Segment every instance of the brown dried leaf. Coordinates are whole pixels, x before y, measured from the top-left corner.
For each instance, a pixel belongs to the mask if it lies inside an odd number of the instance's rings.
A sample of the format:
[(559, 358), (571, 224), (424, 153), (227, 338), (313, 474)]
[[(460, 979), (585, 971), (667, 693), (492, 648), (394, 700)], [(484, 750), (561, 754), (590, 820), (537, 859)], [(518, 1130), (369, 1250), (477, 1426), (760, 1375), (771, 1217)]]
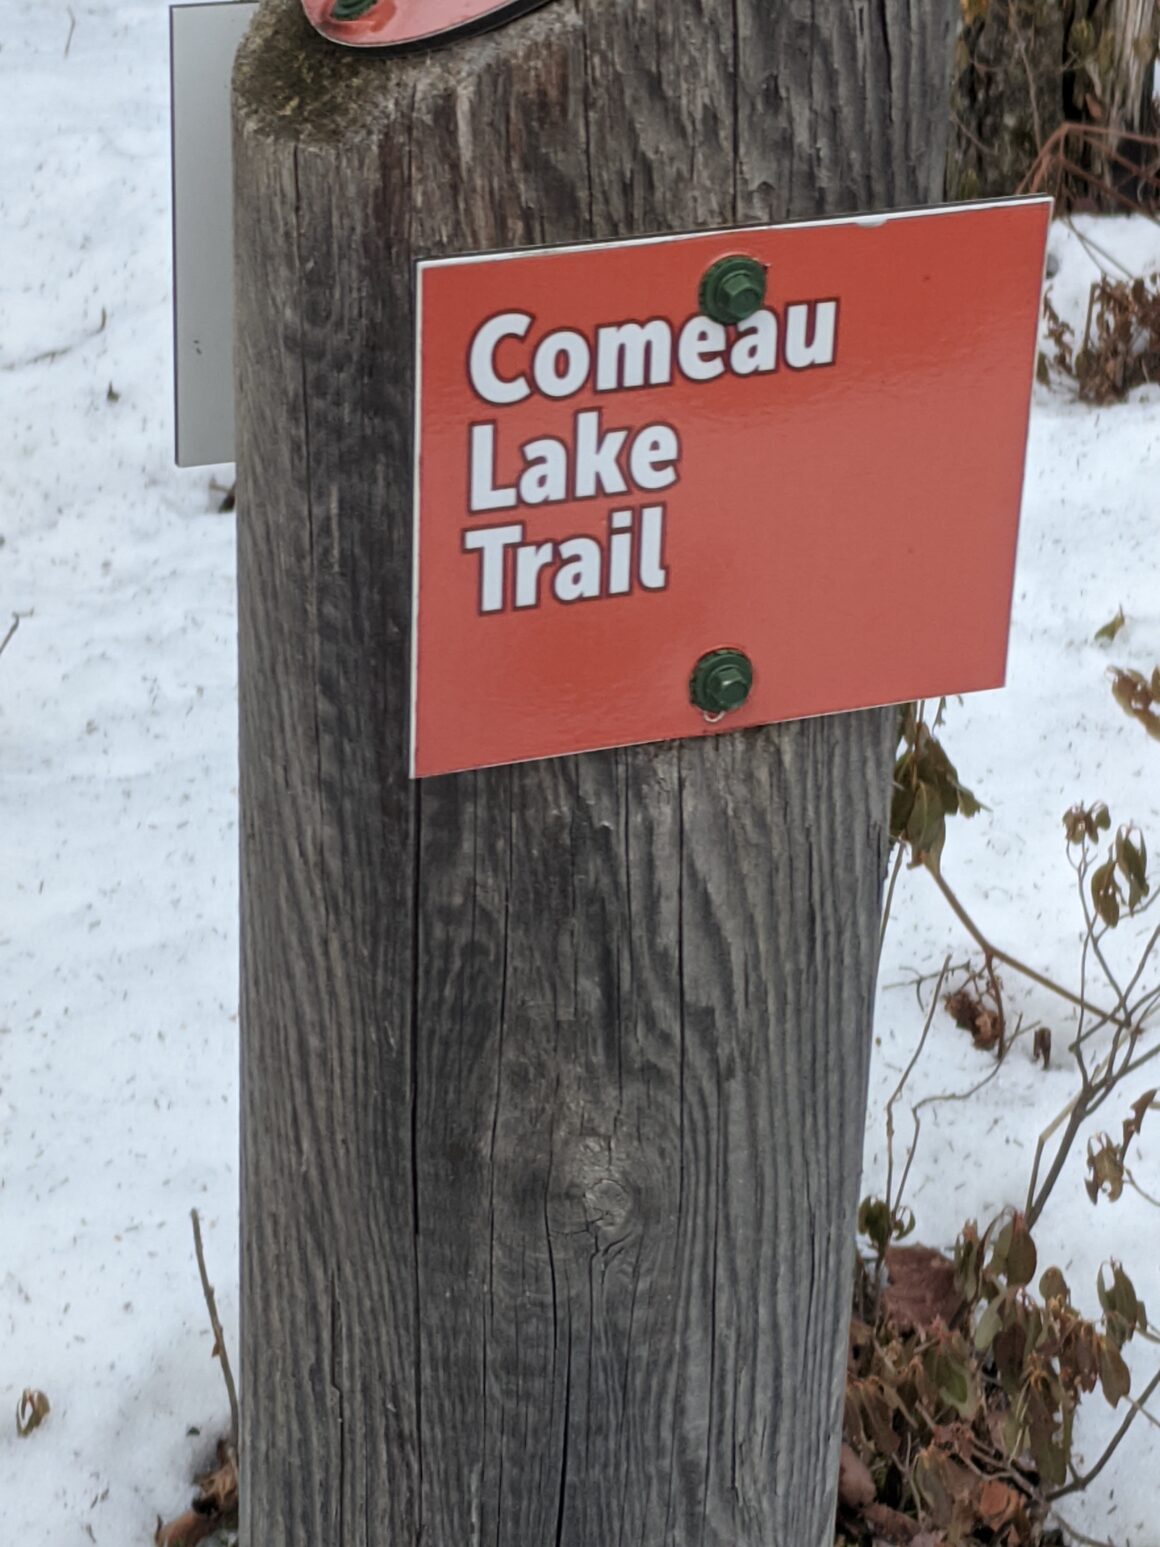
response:
[(1105, 1398), (1112, 1407), (1117, 1406), (1120, 1400), (1130, 1394), (1131, 1378), (1130, 1372), (1120, 1352), (1110, 1340), (1105, 1339), (1101, 1343), (1099, 1357), (1099, 1375), (1101, 1387)]
[(1069, 1290), (1064, 1276), (1058, 1267), (1052, 1266), (1045, 1270), (1040, 1279), (1039, 1288), (1040, 1294), (1045, 1301), (1057, 1299), (1064, 1303), (1070, 1300)]
[(1087, 1165), (1089, 1174), (1085, 1181), (1085, 1188), (1092, 1202), (1096, 1203), (1101, 1193), (1111, 1202), (1117, 1201), (1122, 1194), (1124, 1186), (1124, 1165), (1122, 1156), (1107, 1134), (1103, 1134), (1089, 1139), (1087, 1149)]
[(1101, 801), (1088, 808), (1079, 803), (1068, 809), (1062, 818), (1068, 844), (1097, 843), (1100, 831), (1110, 831), (1111, 819), (1107, 805)]
[(1111, 858), (1091, 872), (1090, 889), (1094, 909), (1098, 917), (1110, 928), (1115, 928), (1120, 919), (1120, 890), (1115, 877), (1115, 858)]
[(1094, 636), (1095, 641), (1113, 641), (1116, 637), (1126, 621), (1121, 605), (1115, 614), (1110, 620), (1097, 630)]
[(172, 1521), (164, 1524), (159, 1516), (154, 1539), (155, 1547), (194, 1547), (224, 1526), (233, 1523), (238, 1510), (238, 1476), (236, 1459), (229, 1444), (224, 1441), (218, 1445), (219, 1466), (198, 1479), (198, 1493), (188, 1510)]
[(1150, 884), (1147, 877), (1147, 850), (1143, 835), (1129, 827), (1121, 827), (1116, 836), (1114, 849), (1117, 868), (1128, 884), (1128, 909), (1133, 912), (1150, 891)]
[(889, 1506), (879, 1503), (873, 1503), (864, 1510), (863, 1517), (879, 1536), (894, 1547), (912, 1547), (919, 1537), (919, 1528), (917, 1522)]
[(928, 1514), (935, 1524), (958, 1536), (963, 1526), (969, 1526), (974, 1515), (969, 1500), (976, 1476), (959, 1462), (932, 1444), (921, 1450), (915, 1458), (911, 1475), (912, 1484)]
[(1115, 667), (1111, 669), (1113, 697), (1125, 713), (1136, 719), (1153, 739), (1160, 740), (1160, 712), (1157, 707), (1157, 701), (1160, 697), (1160, 668), (1155, 669), (1150, 680), (1134, 670)]
[(972, 1033), (976, 1047), (986, 1051), (999, 1043), (1001, 1032), (1001, 1020), (996, 1012), (980, 1008)]
[(916, 1331), (927, 1332), (938, 1322), (952, 1327), (966, 1304), (955, 1285), (955, 1264), (936, 1249), (916, 1245), (889, 1248), (884, 1256), (888, 1281), (882, 1292), (882, 1309), (887, 1319), (901, 1332)]
[(49, 1400), (43, 1391), (33, 1388), (25, 1388), (21, 1395), (16, 1408), (16, 1422), (17, 1432), (20, 1437), (27, 1437), (41, 1425), (51, 1410)]
[(1124, 1120), (1121, 1153), (1125, 1155), (1132, 1138), (1140, 1134), (1144, 1117), (1147, 1111), (1155, 1107), (1158, 1089), (1152, 1088), (1141, 1096), (1131, 1107), (1132, 1117)]
[(1022, 1509), (1022, 1498), (1011, 1486), (997, 1478), (991, 1478), (984, 1481), (973, 1501), (979, 1520), (994, 1532), (999, 1532), (1016, 1520)]
[(852, 1510), (860, 1510), (875, 1500), (876, 1488), (871, 1472), (866, 1464), (847, 1443), (843, 1443), (841, 1448), (839, 1470), (839, 1502), (845, 1507)]
[(1043, 302), (1043, 312), (1046, 323), (1047, 334), (1055, 349), (1055, 365), (1065, 375), (1074, 377), (1074, 334), (1072, 328), (1057, 313), (1051, 301), (1050, 296), (1045, 294)]
[(208, 1516), (191, 1509), (171, 1522), (163, 1523), (159, 1517), (154, 1539), (155, 1547), (194, 1547), (215, 1532), (221, 1523), (220, 1518)]
[(1033, 1278), (1037, 1267), (1037, 1251), (1024, 1217), (1017, 1213), (1012, 1222), (1012, 1234), (1007, 1254), (1006, 1277), (1009, 1284), (1022, 1285), (1029, 1284)]
[(958, 1027), (970, 1033), (975, 1046), (984, 1052), (1001, 1046), (1005, 1029), (1004, 1019), (1000, 1006), (988, 1003), (965, 986), (946, 996), (944, 1006)]

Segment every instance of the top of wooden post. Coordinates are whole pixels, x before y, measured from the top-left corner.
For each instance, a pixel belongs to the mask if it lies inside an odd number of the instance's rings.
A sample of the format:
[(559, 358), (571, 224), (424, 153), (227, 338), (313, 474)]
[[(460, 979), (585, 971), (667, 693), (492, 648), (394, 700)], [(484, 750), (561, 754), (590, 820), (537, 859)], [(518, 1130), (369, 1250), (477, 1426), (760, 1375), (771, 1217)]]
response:
[(533, 53), (551, 36), (576, 38), (583, 23), (574, 6), (559, 5), (521, 17), (483, 33), (469, 34), (406, 52), (345, 47), (323, 39), (308, 22), (300, 0), (263, 0), (238, 53), (233, 80), (235, 110), (247, 128), (272, 138), (291, 139), (305, 147), (350, 144), (383, 130), (397, 104), (419, 92), (422, 83), (438, 79), (444, 87), (469, 89), (472, 78), (502, 69), (512, 51)]
[[(614, 234), (779, 220), (935, 201), (943, 195), (946, 133), (943, 83), (949, 76), (954, 0), (915, 9), (905, 0), (883, 0), (873, 24), (827, 26), (810, 6), (746, 0), (560, 0), (489, 30), (405, 53), (337, 46), (314, 33), (298, 0), (264, 0), (239, 53), (234, 78), (234, 109), (239, 128), (307, 148), (353, 146), (401, 121), (400, 156), (417, 125), (449, 139), (476, 135), (481, 105), (489, 120), (489, 139), (463, 146), (464, 159), (500, 157), (514, 168), (538, 154), (535, 139), (581, 113), (591, 171), (593, 236), (609, 236), (604, 215), (621, 205), (627, 179), (636, 219)], [(658, 207), (672, 187), (680, 192), (672, 222)]]

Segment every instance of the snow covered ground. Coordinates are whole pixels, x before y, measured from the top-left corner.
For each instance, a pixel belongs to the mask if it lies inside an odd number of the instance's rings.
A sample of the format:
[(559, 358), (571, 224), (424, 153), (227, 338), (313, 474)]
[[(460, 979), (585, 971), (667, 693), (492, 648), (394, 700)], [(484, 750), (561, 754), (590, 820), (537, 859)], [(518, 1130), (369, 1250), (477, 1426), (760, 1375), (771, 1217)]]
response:
[[(236, 1343), (236, 786), (233, 525), (210, 486), (215, 470), (180, 473), (171, 466), (167, 17), (161, 1), (75, 0), (71, 9), (8, 9), (0, 51), (0, 638), (15, 611), (21, 624), (0, 661), (0, 1483), (6, 1539), (26, 1547), (128, 1546), (150, 1540), (156, 1512), (177, 1513), (227, 1416), (191, 1249), (188, 1209), (199, 1207), (223, 1318)], [(1145, 391), (1130, 405), (1092, 411), (1037, 388), (1008, 688), (951, 708), (944, 738), (963, 778), (992, 809), (951, 827), (944, 866), (986, 930), (1040, 967), (1075, 981), (1080, 927), (1058, 818), (1073, 800), (1106, 799), (1116, 819), (1137, 819), (1160, 852), (1160, 750), (1113, 705), (1104, 672), (1111, 659), (1148, 670), (1160, 659), (1160, 392)], [(949, 1246), (960, 1223), (1022, 1198), (1035, 1134), (1068, 1097), (1067, 1014), (1006, 975), (1015, 1008), (1054, 1027), (1055, 1066), (1044, 1074), (1018, 1046), (998, 1078), (974, 1101), (931, 1109), (909, 1192), (922, 1240)], [(882, 1107), (922, 1025), (913, 990), (889, 986), (965, 951), (965, 937), (923, 874), (903, 875), (883, 966), (865, 1191), (881, 1186)], [(1042, 1260), (1059, 1260), (1089, 1308), (1099, 1261), (1121, 1254), (1147, 1303), (1160, 1308), (1160, 1215), (1133, 1196), (1091, 1208), (1077, 1155), (1040, 1227)], [(1157, 1432), (1141, 1422), (1087, 1498), (1070, 1500), (1069, 1519), (1114, 1547), (1160, 1545)], [(913, 1095), (970, 1087), (988, 1064), (943, 1015), (911, 1084)], [(1082, 228), (1134, 271), (1160, 267), (1160, 227), (1120, 219)], [(1057, 227), (1055, 297), (1075, 316), (1095, 267), (1076, 237)], [(34, 1436), (18, 1439), (10, 1416), (25, 1385), (45, 1390), (53, 1412)], [(1160, 1195), (1160, 1133), (1146, 1127), (1135, 1158), (1139, 1181)], [(1093, 1457), (1118, 1419), (1093, 1398), (1080, 1437)], [(1129, 621), (1112, 647), (1091, 638), (1121, 604)], [(1157, 1361), (1149, 1348), (1135, 1358), (1138, 1388)]]

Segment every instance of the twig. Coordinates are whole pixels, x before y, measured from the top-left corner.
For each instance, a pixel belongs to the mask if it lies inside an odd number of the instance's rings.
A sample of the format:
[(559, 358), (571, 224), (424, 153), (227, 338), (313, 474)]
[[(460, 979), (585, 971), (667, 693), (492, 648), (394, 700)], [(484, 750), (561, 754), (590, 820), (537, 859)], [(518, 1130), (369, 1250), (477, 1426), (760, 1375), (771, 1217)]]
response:
[(20, 614), (14, 613), (10, 627), (2, 640), (0, 640), (0, 656), (2, 654), (19, 627), (20, 619)]
[[(1072, 1145), (1084, 1123), (1098, 1111), (1125, 1077), (1136, 1072), (1160, 1054), (1160, 1043), (1139, 1056), (1122, 1064), (1118, 1070), (1111, 1069), (1110, 1055), (1102, 1061), (1091, 1078), (1086, 1078), (1083, 1086), (1040, 1135), (1037, 1143), (1025, 1211), (1029, 1228), (1033, 1228), (1040, 1216), (1065, 1164)], [(1066, 1118), (1067, 1127), (1043, 1184), (1037, 1188), (1039, 1171), (1046, 1145)]]
[(1145, 1406), (1142, 1399), (1132, 1399), (1128, 1398), (1129, 1405), (1138, 1413), (1136, 1414), (1156, 1428), (1160, 1430), (1160, 1419)]
[(1107, 183), (1106, 179), (1089, 172), (1069, 158), (1060, 154), (1059, 161), (1060, 167), (1099, 189), (1103, 195), (1110, 197), (1131, 213), (1140, 213), (1155, 221), (1155, 217), (1150, 216), (1137, 200), (1132, 199)]
[(1005, 1052), (996, 1058), (989, 1072), (967, 1090), (934, 1094), (921, 1098), (911, 1109), (914, 1131), (912, 1142), (898, 1188), (898, 1208), (905, 1194), (910, 1172), (917, 1150), (921, 1129), (920, 1112), (931, 1106), (954, 1102), (964, 1102), (971, 1099), (996, 1078), (1006, 1057), (1022, 1033), (1017, 1030), (1008, 1043)]
[(956, 916), (985, 954), (1003, 963), (1053, 993), (1083, 1010), (1102, 1016), (1105, 1021), (1131, 1028), (1114, 1015), (1090, 1004), (1081, 997), (992, 944), (973, 921), (938, 869), (928, 861), (923, 861), (925, 866)]
[(1120, 1444), (1148, 1399), (1160, 1386), (1160, 1371), (1157, 1371), (1139, 1398), (1132, 1404), (1132, 1408), (1100, 1458), (1086, 1474), (1074, 1477), (1071, 1482), (1046, 1494), (1047, 1501), (1051, 1503), (1071, 1493), (1084, 1490), (1100, 1474)]
[(891, 872), (881, 920), (878, 954), (879, 967), (891, 914), (893, 899), (899, 875), (905, 858), (906, 846), (901, 840), (896, 843), (896, 852)]
[(69, 344), (64, 345), (38, 353), (23, 360), (0, 362), (0, 371), (13, 372), (33, 365), (52, 362), (68, 354), (93, 338), (98, 336), (105, 330), (107, 323), (107, 310), (102, 306), (99, 324)]
[(1114, 162), (1141, 183), (1153, 188), (1160, 187), (1160, 182), (1148, 167), (1131, 162), (1117, 148), (1124, 143), (1142, 144), (1160, 151), (1160, 137), (1089, 124), (1067, 122), (1059, 126), (1043, 144), (1030, 169), (1017, 188), (1018, 194), (1040, 192), (1051, 168), (1067, 173), (1093, 186), (1102, 194), (1156, 224), (1158, 218), (1141, 200), (1129, 198), (1111, 184), (1107, 176), (1098, 176), (1070, 159), (1064, 149), (1069, 137), (1078, 138), (1081, 144), (1098, 145), (1105, 159)]
[(74, 32), (76, 27), (76, 17), (70, 6), (66, 10), (70, 23), (64, 49), (64, 58), (68, 57)]
[[(1160, 925), (1158, 925), (1147, 942), (1136, 969), (1124, 992), (1126, 997), (1131, 995), (1144, 971), (1148, 960), (1153, 950), (1160, 941)], [(1151, 900), (1142, 908), (1137, 910), (1137, 917), (1151, 905)], [(1160, 889), (1154, 895), (1160, 898)], [(1140, 1016), (1139, 1021), (1144, 1017)]]
[(1022, 35), (1015, 23), (1014, 7), (1007, 12), (1010, 25), (1027, 79), (1029, 103), (1036, 146), (1041, 149), (1044, 144), (1034, 78)]
[[(1036, 1149), (1024, 1212), (1028, 1229), (1033, 1230), (1062, 1171), (1075, 1139), (1092, 1110), (1087, 1103), (1092, 1091), (1089, 1087), (1078, 1094), (1039, 1137)], [(1046, 1144), (1066, 1116), (1068, 1120), (1064, 1135), (1059, 1144), (1053, 1161), (1041, 1186), (1037, 1189), (1039, 1170)]]
[(950, 116), (953, 126), (983, 155), (989, 158), (996, 158), (999, 153), (996, 149), (986, 146), (970, 129), (961, 119), (958, 115), (952, 112)]
[[(1082, 232), (1075, 224), (1072, 216), (1068, 214), (1063, 218), (1063, 222), (1073, 234), (1088, 253), (1090, 258), (1095, 253), (1121, 272), (1125, 278), (1130, 279), (1135, 277), (1130, 269), (1121, 263), (1113, 254)], [(1108, 278), (1107, 271), (1103, 269), (1101, 264), (1093, 257), (1096, 266)]]
[(1155, 1057), (1160, 1056), (1160, 1043), (1123, 1065), (1117, 1073), (1117, 1080), (1125, 1076), (1136, 1072)]
[(1109, 1060), (1109, 1070), (1114, 1063), (1124, 1031), (1131, 1031), (1133, 1024), (1132, 1012), (1127, 1000), (1126, 992), (1121, 988), (1101, 946), (1101, 934), (1097, 932), (1096, 920), (1089, 908), (1086, 891), (1083, 884), (1083, 876), (1086, 872), (1080, 871), (1079, 899), (1084, 918), (1086, 934), (1085, 943), (1089, 941), (1093, 952), (1117, 1001), (1117, 1007), (1123, 1017), (1113, 1036)]
[(1053, 1515), (1068, 1537), (1081, 1547), (1114, 1547), (1111, 1538), (1098, 1539), (1087, 1535), (1068, 1523), (1058, 1512), (1053, 1510)]
[[(882, 985), (883, 990), (892, 990), (910, 988), (914, 989), (919, 1007), (925, 1015), (925, 1007), (922, 1002), (921, 991), (926, 984), (936, 979), (941, 973), (933, 971), (921, 975), (912, 967), (914, 974), (911, 978), (898, 980)], [(969, 959), (954, 964), (948, 969), (950, 973), (966, 972), (971, 968)]]
[[(923, 1052), (939, 1002), (942, 986), (949, 969), (949, 954), (944, 960), (918, 1042), (911, 1057), (886, 1105), (887, 1169), (885, 1189), (885, 1200), (892, 1227), (897, 1208), (901, 1205), (901, 1198), (917, 1142), (917, 1119), (915, 1137), (900, 1184), (897, 1205), (892, 1197), (894, 1165), (894, 1108)], [(875, 1298), (877, 1299), (885, 1256), (884, 1251), (878, 1257), (875, 1279)]]
[(231, 1417), (231, 1441), (234, 1455), (237, 1456), (240, 1430), (237, 1392), (228, 1356), (224, 1334), (218, 1314), (213, 1289), (209, 1282), (205, 1260), (198, 1211), (194, 1208), (191, 1212), (197, 1260), (203, 1291), (215, 1340), (215, 1353), (220, 1361), (224, 1380), (226, 1385)]
[(999, 980), (994, 970), (994, 962), (992, 957), (984, 956), (984, 967), (992, 997), (995, 1003), (998, 1028), (997, 1056), (999, 1061), (1003, 1059), (1006, 1049), (1006, 1031), (1005, 1016)]

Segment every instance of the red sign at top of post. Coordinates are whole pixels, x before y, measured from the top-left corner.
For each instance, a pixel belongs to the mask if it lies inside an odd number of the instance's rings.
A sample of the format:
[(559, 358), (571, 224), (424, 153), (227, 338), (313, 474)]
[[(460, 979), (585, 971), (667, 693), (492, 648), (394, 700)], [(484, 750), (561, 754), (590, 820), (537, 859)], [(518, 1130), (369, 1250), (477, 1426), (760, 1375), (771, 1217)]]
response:
[(497, 26), (543, 4), (546, 0), (303, 0), (304, 11), (314, 27), (329, 40), (356, 48), (399, 49), (435, 42), (466, 32)]
[(1049, 201), (1029, 200), (421, 263), (419, 267), (412, 774), (419, 776), (726, 730), (1001, 685), (1003, 679)]

